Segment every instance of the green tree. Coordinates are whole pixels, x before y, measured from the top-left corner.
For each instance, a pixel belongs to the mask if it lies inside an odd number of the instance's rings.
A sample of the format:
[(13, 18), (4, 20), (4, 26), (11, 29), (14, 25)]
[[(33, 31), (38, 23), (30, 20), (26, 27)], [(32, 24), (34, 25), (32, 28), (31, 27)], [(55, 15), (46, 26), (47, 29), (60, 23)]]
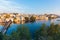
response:
[(25, 22), (29, 22), (29, 17), (25, 17)]
[(0, 40), (3, 40), (4, 37), (2, 33), (0, 31)]
[(36, 18), (33, 16), (30, 17), (30, 22), (34, 22)]
[(17, 28), (17, 31), (13, 32), (12, 33), (9, 37), (8, 39), (11, 40), (31, 40), (30, 32), (29, 32), (28, 28), (24, 26), (21, 26)]
[(60, 40), (60, 27), (57, 23), (55, 26), (53, 22), (51, 25), (47, 27), (47, 25), (46, 27), (44, 23), (39, 30), (35, 33), (35, 40)]
[(49, 30), (48, 35), (50, 36), (54, 39), (52, 40), (60, 40), (59, 36), (60, 38), (60, 28), (57, 23), (56, 25), (52, 24), (51, 24), (49, 29), (48, 32)]
[(47, 32), (47, 29), (45, 24), (43, 24), (39, 30), (35, 33), (35, 40), (47, 40), (47, 34), (48, 36)]

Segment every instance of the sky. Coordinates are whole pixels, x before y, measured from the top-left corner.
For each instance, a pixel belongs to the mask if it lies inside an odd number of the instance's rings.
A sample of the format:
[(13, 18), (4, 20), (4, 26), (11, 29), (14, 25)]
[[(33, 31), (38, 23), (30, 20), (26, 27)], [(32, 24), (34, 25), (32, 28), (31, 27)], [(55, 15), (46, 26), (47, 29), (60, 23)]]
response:
[(14, 12), (21, 13), (29, 13), (42, 14), (47, 13), (45, 14), (51, 13), (58, 14), (59, 16), (60, 12), (60, 0), (0, 0), (0, 12), (6, 12), (10, 13)]

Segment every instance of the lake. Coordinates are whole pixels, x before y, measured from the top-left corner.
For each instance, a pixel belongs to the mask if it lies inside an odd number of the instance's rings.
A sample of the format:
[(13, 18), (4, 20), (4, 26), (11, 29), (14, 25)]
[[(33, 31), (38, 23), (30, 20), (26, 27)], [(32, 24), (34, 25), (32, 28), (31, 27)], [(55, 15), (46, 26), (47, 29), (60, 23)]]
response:
[[(56, 18), (58, 19), (48, 20), (49, 21), (43, 20), (38, 20), (32, 23), (28, 23), (20, 24), (11, 24), (9, 28), (10, 29), (8, 29), (6, 34), (9, 35), (13, 32), (11, 31), (15, 31), (17, 29), (18, 25), (22, 26), (23, 25), (27, 27), (28, 27), (28, 28), (30, 31), (31, 35), (33, 35), (35, 31), (39, 29), (42, 25), (44, 23), (47, 25), (45, 26), (49, 26), (51, 23), (60, 24), (60, 21), (56, 21), (59, 20), (60, 20), (60, 18)], [(3, 26), (0, 26), (0, 30), (2, 30)]]

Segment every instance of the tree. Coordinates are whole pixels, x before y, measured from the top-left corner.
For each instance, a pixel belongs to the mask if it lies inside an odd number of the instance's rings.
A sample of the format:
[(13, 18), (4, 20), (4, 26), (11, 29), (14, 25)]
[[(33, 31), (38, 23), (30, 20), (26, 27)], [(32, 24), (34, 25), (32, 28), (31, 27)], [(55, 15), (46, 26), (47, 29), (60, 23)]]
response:
[(29, 22), (29, 18), (27, 17), (25, 17), (25, 22)]
[(8, 14), (6, 14), (5, 18), (9, 18), (11, 16)]
[(15, 32), (14, 30), (10, 36), (9, 35), (9, 40), (31, 40), (30, 32), (29, 31), (27, 27), (23, 26), (19, 26)]
[(35, 40), (47, 40), (47, 34), (48, 36), (46, 25), (44, 24), (43, 23), (41, 27), (35, 34)]
[(30, 17), (30, 22), (34, 22), (36, 18), (33, 16)]
[(52, 24), (51, 24), (49, 29), (48, 32), (49, 30), (48, 35), (50, 36), (54, 39), (52, 40), (60, 40), (59, 36), (60, 38), (60, 28), (57, 23), (56, 25)]
[(3, 40), (4, 37), (2, 33), (0, 31), (0, 40)]
[(53, 22), (50, 26), (46, 27), (44, 23), (39, 30), (35, 33), (35, 40), (60, 40), (60, 27), (57, 23), (55, 26)]

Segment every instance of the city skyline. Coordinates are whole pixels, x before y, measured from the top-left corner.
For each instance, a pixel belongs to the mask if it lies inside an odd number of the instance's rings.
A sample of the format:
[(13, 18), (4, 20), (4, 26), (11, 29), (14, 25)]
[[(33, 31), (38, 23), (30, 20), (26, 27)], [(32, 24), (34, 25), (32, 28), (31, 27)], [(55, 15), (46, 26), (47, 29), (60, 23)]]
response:
[(60, 11), (59, 13), (60, 8), (58, 7), (60, 7), (59, 3), (60, 5), (60, 0), (0, 0), (0, 12), (9, 12), (7, 13), (11, 12), (24, 13), (33, 13), (37, 14), (38, 12), (38, 14), (51, 13), (60, 15)]

